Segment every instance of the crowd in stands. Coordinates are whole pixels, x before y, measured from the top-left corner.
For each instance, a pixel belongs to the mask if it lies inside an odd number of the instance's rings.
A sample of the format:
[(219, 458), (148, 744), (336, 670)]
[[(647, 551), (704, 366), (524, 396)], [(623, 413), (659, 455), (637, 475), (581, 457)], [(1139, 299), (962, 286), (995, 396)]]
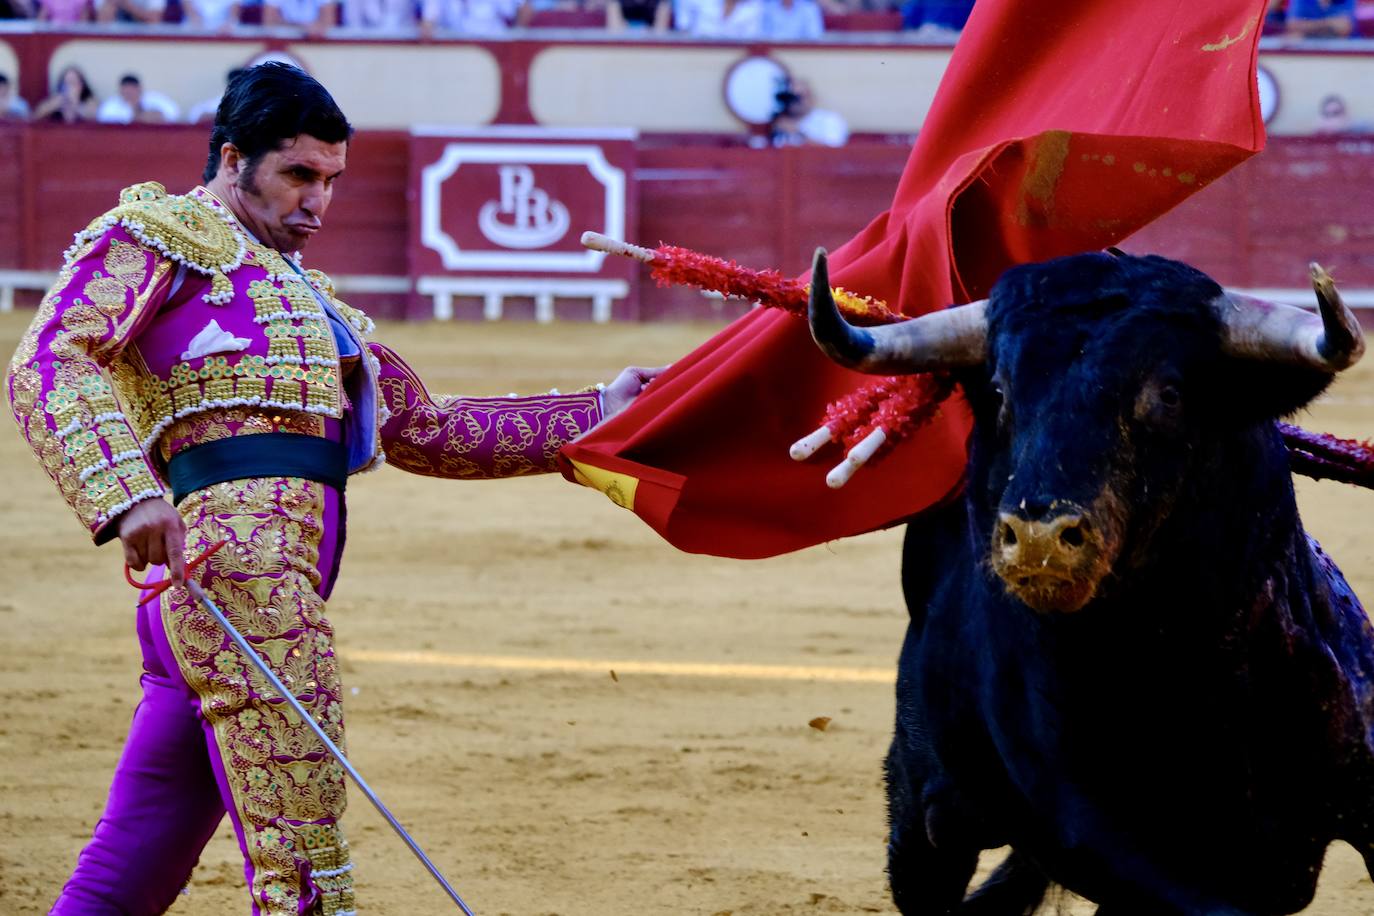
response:
[[(35, 19), (56, 25), (87, 22), (182, 23), (189, 30), (228, 32), (242, 25), (289, 26), (316, 37), (338, 27), (382, 35), (430, 39), (438, 35), (489, 36), (513, 28), (545, 25), (601, 27), (612, 32), (674, 32), (704, 39), (745, 39), (785, 42), (815, 40), (842, 20), (909, 30), (932, 37), (956, 37), (967, 21), (975, 0), (0, 0), (0, 19)], [(49, 96), (31, 106), (18, 95), (7, 74), (0, 73), (0, 120), (42, 120), (58, 122), (152, 123), (197, 122), (212, 120), (219, 98), (204, 100), (183, 114), (167, 95), (145, 87), (136, 73), (123, 75), (116, 95), (99, 101), (80, 69), (68, 66), (60, 73)], [(1269, 0), (1264, 31), (1296, 38), (1340, 38), (1374, 34), (1374, 0)], [(780, 89), (775, 117), (767, 141), (776, 146), (812, 143), (843, 145), (849, 132), (837, 114), (812, 108), (809, 86), (801, 84)], [(1369, 126), (1348, 121), (1343, 100), (1334, 94), (1321, 102), (1322, 133), (1366, 132)]]
[[(515, 27), (545, 26), (603, 28), (612, 32), (675, 32), (708, 39), (729, 38), (803, 42), (821, 37), (828, 28), (871, 31), (906, 30), (938, 38), (955, 35), (964, 27), (974, 0), (0, 0), (0, 19), (34, 19), (58, 26), (88, 22), (182, 23), (188, 30), (218, 32), (244, 25), (292, 26), (315, 38), (336, 27), (388, 35), (430, 38), (438, 34), (487, 36)], [(1374, 29), (1374, 0), (1270, 0), (1264, 31), (1299, 38), (1349, 37)]]
[(219, 101), (218, 97), (198, 103), (183, 115), (176, 103), (163, 93), (144, 88), (138, 75), (129, 72), (121, 78), (117, 93), (103, 100), (98, 99), (84, 74), (78, 67), (68, 66), (61, 71), (51, 94), (31, 108), (16, 92), (7, 74), (0, 72), (0, 121), (48, 121), (56, 123), (94, 122), (116, 124), (143, 123), (199, 123), (213, 120)]
[(32, 19), (58, 26), (85, 23), (177, 23), (198, 32), (225, 32), (242, 25), (292, 26), (315, 38), (336, 27), (385, 35), (433, 37), (437, 34), (487, 36), (512, 28), (545, 26), (603, 28), (612, 32), (674, 32), (707, 39), (729, 38), (780, 41), (805, 41), (820, 38), (829, 27), (853, 30), (919, 30), (936, 35), (958, 34), (973, 7), (973, 0), (0, 0), (0, 19)]
[(1329, 38), (1374, 37), (1374, 35), (1362, 35), (1359, 0), (1269, 0), (1264, 29), (1266, 34), (1280, 33), (1295, 38)]

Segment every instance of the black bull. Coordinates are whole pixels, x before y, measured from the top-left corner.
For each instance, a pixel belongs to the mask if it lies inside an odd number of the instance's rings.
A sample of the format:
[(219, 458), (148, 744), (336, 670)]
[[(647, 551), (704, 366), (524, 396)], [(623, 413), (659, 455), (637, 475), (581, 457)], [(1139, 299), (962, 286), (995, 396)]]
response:
[[(1374, 631), (1343, 576), (1302, 528), (1276, 419), (1303, 407), (1363, 351), (1358, 327), (1325, 274), (1313, 266), (1321, 316), (1230, 295), (1199, 271), (1166, 259), (1089, 254), (1011, 270), (985, 302), (882, 328), (858, 329), (844, 324), (827, 295), (812, 293), (812, 334), (833, 359), (869, 372), (950, 371), (962, 386), (975, 417), (964, 497), (908, 526), (902, 578), (911, 619), (898, 666), (896, 732), (887, 761), (890, 824), (889, 871), (894, 901), (905, 914), (1020, 914), (1034, 912), (1051, 885), (1062, 885), (1100, 904), (1098, 914), (1291, 914), (1310, 902), (1327, 844), (1349, 841), (1374, 869)], [(1006, 845), (1014, 851), (987, 882), (965, 897), (980, 850)], [(828, 290), (824, 256), (819, 252), (812, 290)]]

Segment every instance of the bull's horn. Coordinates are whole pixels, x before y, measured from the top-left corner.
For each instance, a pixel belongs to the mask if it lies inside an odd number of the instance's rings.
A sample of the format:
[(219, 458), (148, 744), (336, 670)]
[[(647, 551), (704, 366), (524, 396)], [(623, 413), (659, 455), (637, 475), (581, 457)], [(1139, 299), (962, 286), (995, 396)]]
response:
[(1364, 353), (1364, 339), (1358, 320), (1343, 302), (1330, 275), (1315, 262), (1310, 265), (1313, 288), (1317, 296), (1320, 318), (1306, 310), (1227, 291), (1217, 303), (1224, 330), (1224, 348), (1227, 353), (1246, 358), (1261, 359), (1306, 366), (1331, 374), (1350, 368)]
[(986, 300), (927, 314), (898, 324), (861, 328), (848, 324), (839, 312), (830, 287), (825, 249), (818, 247), (813, 263), (808, 320), (813, 338), (826, 355), (841, 365), (867, 373), (885, 375), (936, 371), (977, 365), (983, 362), (986, 350)]

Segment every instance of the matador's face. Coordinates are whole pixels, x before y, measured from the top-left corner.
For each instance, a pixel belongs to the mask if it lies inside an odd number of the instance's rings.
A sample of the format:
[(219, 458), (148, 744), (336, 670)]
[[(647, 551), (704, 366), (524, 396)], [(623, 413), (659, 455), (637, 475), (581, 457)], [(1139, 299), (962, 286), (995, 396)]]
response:
[(279, 149), (265, 153), (254, 162), (242, 158), (221, 164), (229, 167), (230, 199), (225, 201), (249, 230), (262, 242), (283, 253), (300, 252), (321, 227), (332, 196), (334, 182), (342, 174), (346, 164), (347, 142), (328, 143), (303, 133)]

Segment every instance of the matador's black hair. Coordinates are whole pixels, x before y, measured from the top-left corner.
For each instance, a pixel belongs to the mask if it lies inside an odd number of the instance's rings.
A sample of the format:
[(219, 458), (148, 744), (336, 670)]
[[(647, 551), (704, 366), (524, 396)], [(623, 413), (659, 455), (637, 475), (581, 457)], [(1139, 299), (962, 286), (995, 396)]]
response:
[(319, 82), (299, 68), (282, 62), (271, 61), (236, 72), (231, 78), (219, 104), (209, 143), (209, 154), (203, 177), (208, 183), (218, 172), (222, 145), (231, 142), (248, 161), (250, 168), (266, 153), (282, 148), (287, 142), (304, 133), (326, 143), (339, 143), (350, 139), (354, 130), (331, 95)]

